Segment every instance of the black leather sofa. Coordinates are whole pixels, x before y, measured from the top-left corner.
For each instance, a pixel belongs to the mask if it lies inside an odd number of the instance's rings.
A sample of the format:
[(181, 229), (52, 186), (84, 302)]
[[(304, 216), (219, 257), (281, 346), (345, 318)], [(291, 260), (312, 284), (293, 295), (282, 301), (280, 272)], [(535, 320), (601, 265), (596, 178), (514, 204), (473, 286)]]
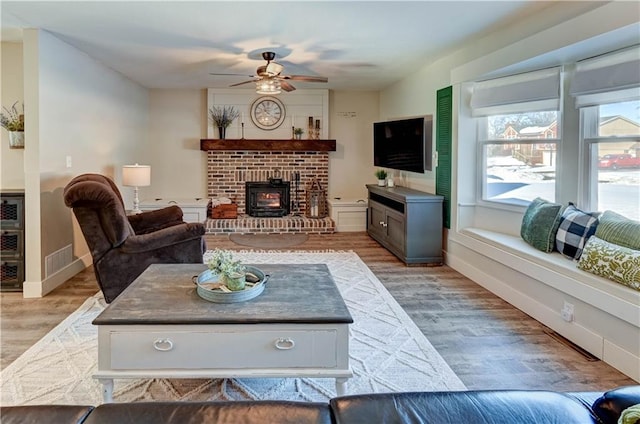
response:
[(573, 392), (563, 393), (547, 391), (506, 390), (498, 391), (422, 392), (377, 394), (344, 396), (331, 399), (329, 403), (274, 401), (198, 402), (145, 402), (104, 404), (94, 408), (90, 406), (53, 405), (5, 407), (0, 408), (0, 423), (5, 424), (28, 423), (92, 424), (197, 423), (237, 423), (256, 424), (272, 423), (285, 424), (324, 423), (331, 424), (360, 423), (364, 424), (427, 423), (512, 424), (516, 423), (599, 424), (616, 424), (622, 411), (631, 406), (640, 403), (640, 386), (626, 386), (606, 392)]

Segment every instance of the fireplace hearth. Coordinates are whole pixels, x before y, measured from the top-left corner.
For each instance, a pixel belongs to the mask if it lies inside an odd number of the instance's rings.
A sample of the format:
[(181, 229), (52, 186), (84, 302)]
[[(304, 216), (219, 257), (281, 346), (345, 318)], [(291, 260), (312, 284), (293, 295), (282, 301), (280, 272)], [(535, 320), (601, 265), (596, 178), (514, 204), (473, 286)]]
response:
[(245, 182), (246, 213), (250, 216), (255, 217), (282, 217), (290, 214), (290, 183), (287, 181), (271, 180), (273, 181)]

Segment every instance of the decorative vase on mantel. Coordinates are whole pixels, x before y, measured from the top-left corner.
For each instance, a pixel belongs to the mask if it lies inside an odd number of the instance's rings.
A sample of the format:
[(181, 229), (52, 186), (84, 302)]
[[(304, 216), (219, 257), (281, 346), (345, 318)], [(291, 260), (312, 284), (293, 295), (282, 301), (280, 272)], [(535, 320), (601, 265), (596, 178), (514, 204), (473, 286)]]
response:
[(9, 138), (10, 148), (13, 149), (23, 149), (24, 147), (24, 131), (9, 131)]
[(218, 126), (219, 136), (220, 139), (225, 139), (226, 133), (226, 127), (222, 126)]

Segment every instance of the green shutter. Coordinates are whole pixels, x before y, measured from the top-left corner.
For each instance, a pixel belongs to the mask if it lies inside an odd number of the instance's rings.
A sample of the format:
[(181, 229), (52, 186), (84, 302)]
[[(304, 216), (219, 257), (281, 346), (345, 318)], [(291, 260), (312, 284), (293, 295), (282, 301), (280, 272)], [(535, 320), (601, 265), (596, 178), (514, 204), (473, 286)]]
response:
[(451, 163), (452, 159), (451, 155), (452, 147), (452, 86), (437, 90), (436, 121), (436, 148), (438, 160), (436, 171), (436, 194), (444, 196), (443, 224), (446, 228), (450, 228), (451, 202)]

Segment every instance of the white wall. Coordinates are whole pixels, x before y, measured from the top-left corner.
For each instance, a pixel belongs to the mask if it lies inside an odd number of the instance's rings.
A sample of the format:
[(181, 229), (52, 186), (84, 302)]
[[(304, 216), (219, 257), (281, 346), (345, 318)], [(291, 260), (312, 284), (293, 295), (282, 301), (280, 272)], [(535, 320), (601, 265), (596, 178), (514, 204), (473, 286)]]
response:
[[(208, 89), (208, 97), (207, 110), (212, 107), (231, 106), (236, 108), (240, 115), (226, 130), (226, 139), (242, 138), (242, 131), (241, 124), (244, 118), (244, 137), (248, 139), (292, 139), (292, 125), (304, 129), (303, 139), (307, 138), (308, 117), (313, 117), (313, 121), (319, 120), (321, 129), (320, 134), (320, 139), (328, 139), (328, 134), (329, 108), (328, 89), (301, 89), (291, 92), (284, 92), (276, 96), (283, 104), (285, 108), (285, 119), (279, 127), (271, 130), (264, 130), (256, 126), (251, 120), (250, 111), (253, 103), (264, 96), (256, 93), (254, 89), (226, 88), (228, 89)], [(218, 130), (209, 120), (207, 133), (209, 138), (219, 138)]]
[[(14, 43), (2, 42), (0, 47), (1, 51), (1, 105), (9, 109), (17, 101), (18, 111), (22, 110), (24, 94), (23, 89), (23, 47), (22, 43)], [(24, 179), (24, 149), (10, 149), (8, 132), (3, 129), (0, 132), (0, 169), (0, 188), (5, 189), (23, 189), (25, 184)]]
[(331, 91), (330, 96), (330, 138), (336, 139), (337, 149), (329, 155), (329, 187), (328, 194), (329, 198), (339, 197), (344, 200), (367, 199), (367, 191), (364, 185), (375, 183), (373, 160), (373, 123), (379, 119), (379, 97), (378, 92), (364, 91)]
[(155, 89), (150, 91), (149, 102), (149, 165), (151, 165), (151, 186), (140, 189), (140, 200), (159, 198), (186, 198), (207, 197), (206, 177), (206, 152), (200, 151), (200, 138), (207, 138), (207, 90), (165, 90)]
[[(62, 194), (64, 187), (73, 176), (88, 172), (100, 173), (112, 177), (118, 185), (121, 180), (121, 166), (136, 161), (145, 161), (149, 158), (148, 139), (148, 94), (147, 90), (48, 33), (40, 30), (24, 30), (26, 143), (25, 154), (26, 172), (25, 183), (26, 195), (27, 257), (25, 297), (42, 296), (85, 265), (78, 261), (67, 264), (55, 274), (45, 274), (45, 260), (47, 256), (73, 243), (73, 259), (90, 260), (84, 238), (75, 224), (71, 210), (64, 205)], [(130, 190), (122, 190), (124, 199), (131, 199)], [(67, 167), (67, 157), (71, 157), (72, 167)]]

